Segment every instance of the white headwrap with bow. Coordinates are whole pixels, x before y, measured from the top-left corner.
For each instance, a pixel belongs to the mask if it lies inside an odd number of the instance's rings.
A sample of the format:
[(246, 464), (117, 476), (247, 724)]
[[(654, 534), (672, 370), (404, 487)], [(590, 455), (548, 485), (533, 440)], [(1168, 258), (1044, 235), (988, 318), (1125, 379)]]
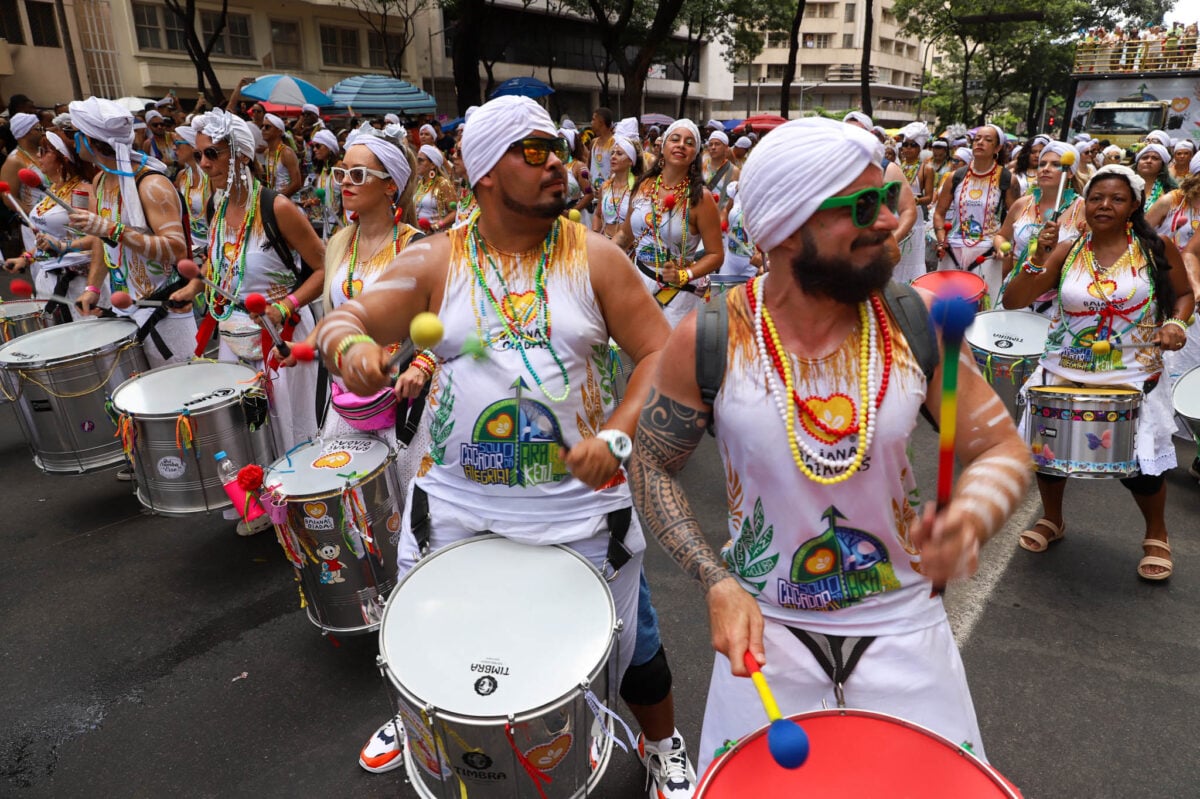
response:
[(347, 155), (352, 147), (359, 146), (364, 146), (377, 158), (396, 185), (398, 194), (403, 192), (408, 183), (412, 173), (411, 166), (405, 153), (393, 143), (382, 137), (373, 134), (355, 130), (347, 139), (346, 144)]
[(496, 98), (475, 109), (467, 119), (463, 132), (461, 147), (470, 185), (474, 186), (480, 179), (490, 172), (503, 157), (513, 143), (535, 132), (556, 136), (557, 129), (547, 112), (532, 99), (509, 95)]

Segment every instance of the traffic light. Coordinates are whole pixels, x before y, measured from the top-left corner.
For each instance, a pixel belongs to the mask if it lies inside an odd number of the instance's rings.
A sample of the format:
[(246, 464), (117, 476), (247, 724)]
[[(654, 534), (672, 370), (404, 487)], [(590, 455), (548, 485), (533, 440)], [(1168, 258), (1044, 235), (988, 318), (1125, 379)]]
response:
[(1050, 115), (1047, 120), (1048, 129), (1052, 130), (1056, 127), (1056, 116)]

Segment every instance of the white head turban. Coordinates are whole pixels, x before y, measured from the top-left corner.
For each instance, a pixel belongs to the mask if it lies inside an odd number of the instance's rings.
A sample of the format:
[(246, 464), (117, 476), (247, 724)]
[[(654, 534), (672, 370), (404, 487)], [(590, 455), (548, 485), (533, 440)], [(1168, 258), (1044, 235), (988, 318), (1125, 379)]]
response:
[(145, 120), (147, 124), (155, 120), (164, 119), (163, 115), (159, 111), (151, 109), (145, 113)]
[(38, 122), (38, 118), (36, 115), (27, 113), (18, 113), (11, 118), (10, 123), (10, 129), (14, 137), (19, 139), (27, 135), (30, 131)]
[(1082, 157), (1086, 154), (1091, 147), (1091, 141), (1078, 141), (1073, 144), (1073, 146), (1079, 156)]
[(163, 107), (170, 106), (174, 104), (174, 98), (170, 96), (166, 96), (155, 102), (155, 107)]
[(1190, 139), (1180, 139), (1174, 146), (1173, 152), (1177, 152), (1182, 148), (1191, 152), (1195, 152), (1197, 148), (1195, 143)]
[(385, 170), (396, 184), (398, 193), (402, 193), (407, 185), (411, 176), (411, 166), (404, 152), (398, 147), (386, 139), (375, 135), (358, 132), (354, 132), (348, 138), (346, 144), (347, 153), (353, 146), (364, 146), (379, 160)]
[(400, 120), (397, 114), (390, 113), (384, 115), (384, 119), (385, 123), (390, 124), (400, 124)]
[(576, 131), (577, 127), (573, 120), (566, 116), (563, 116), (561, 123), (561, 129)]
[(464, 123), (470, 120), (475, 111), (478, 110), (479, 106), (469, 106), (464, 113)]
[(638, 138), (640, 134), (638, 121), (636, 117), (628, 117), (620, 120), (615, 127), (613, 132), (614, 136), (632, 139)]
[(668, 126), (662, 137), (665, 145), (673, 132), (681, 130), (691, 133), (698, 147), (702, 141), (699, 130), (695, 124), (690, 120), (686, 119), (679, 119)]
[(722, 123), (714, 119), (710, 119), (706, 125), (706, 129), (723, 130), (724, 128)]
[(1003, 130), (998, 126), (994, 124), (989, 123), (979, 127), (976, 132), (976, 136), (983, 128), (991, 128), (995, 131), (997, 138), (1000, 147), (1004, 147), (1007, 143), (1007, 136)]
[(1170, 147), (1171, 143), (1171, 140), (1168, 134), (1160, 130), (1153, 130), (1144, 138), (1148, 142), (1156, 142), (1165, 147)]
[(1044, 134), (1040, 134), (1032, 138), (1029, 143), (1029, 148), (1035, 146), (1039, 143), (1044, 145), (1052, 141), (1051, 137)]
[(930, 132), (927, 126), (923, 122), (917, 121), (904, 126), (900, 132), (904, 137), (906, 141), (915, 141), (923, 149), (930, 136)]
[(1142, 204), (1145, 192), (1145, 180), (1130, 168), (1123, 165), (1111, 164), (1102, 167), (1095, 172), (1085, 185), (1083, 194), (1086, 197), (1092, 185), (1098, 180), (1106, 176), (1117, 175), (1121, 176), (1128, 180), (1132, 188), (1135, 202), (1138, 206)]
[(72, 127), (70, 115), (67, 113), (63, 113), (54, 117), (52, 121), (53, 126), (61, 129), (70, 128)]
[[(881, 163), (883, 148), (873, 135), (854, 126), (820, 118), (807, 118), (789, 122), (777, 128), (756, 147), (748, 157), (739, 179), (739, 197), (744, 214), (745, 226), (751, 237), (764, 251), (769, 251), (798, 230), (816, 211), (819, 205), (855, 180), (865, 168)], [(804, 186), (806, 191), (797, 195), (796, 186)]]
[(843, 116), (843, 122), (848, 124), (851, 123), (857, 123), (865, 129), (869, 131), (875, 126), (871, 117), (860, 111), (852, 111)]
[(1023, 145), (1017, 145), (1013, 150), (1011, 155), (1015, 159), (1020, 155), (1023, 150)]
[(1104, 156), (1115, 155), (1119, 157), (1124, 155), (1124, 151), (1119, 145), (1109, 145), (1103, 149), (1102, 153)]
[(953, 152), (953, 157), (963, 161), (969, 165), (973, 159), (973, 154), (971, 150), (965, 147), (959, 147)]
[(264, 120), (281, 131), (285, 130), (285, 124), (282, 118), (274, 114), (269, 113), (264, 115)]
[(1090, 142), (1092, 138), (1089, 134), (1085, 133), (1079, 133), (1074, 136), (1075, 142)]
[(381, 132), (384, 137), (394, 140), (394, 143), (399, 143), (406, 138), (407, 133), (405, 128), (400, 123), (387, 123)]
[(630, 139), (624, 137), (614, 136), (613, 143), (618, 148), (628, 157), (631, 162), (636, 162), (636, 148), (634, 142)]
[(440, 150), (432, 145), (422, 145), (418, 152), (423, 155), (439, 169), (444, 165), (444, 157)]
[[(1041, 155), (1042, 158), (1048, 153), (1054, 153), (1061, 159), (1066, 152), (1074, 150), (1073, 146), (1061, 141), (1050, 141), (1044, 145)], [(1076, 174), (1081, 159), (1075, 157), (1068, 169), (1071, 174)]]
[(718, 141), (727, 146), (729, 143), (728, 135), (722, 131), (713, 131), (708, 138), (708, 142)]
[(431, 135), (436, 139), (438, 135), (438, 131), (434, 129), (433, 125), (427, 124), (423, 124), (419, 129), (419, 133), (425, 133), (427, 132)]
[[(74, 101), (69, 104), (69, 112), (76, 128), (88, 138), (105, 142), (114, 149), (116, 164), (116, 173), (119, 177), (122, 206), (122, 219), (131, 228), (145, 227), (145, 217), (135, 181), (131, 147), (133, 139), (134, 117), (125, 108), (110, 100), (91, 97), (82, 101)], [(138, 152), (139, 165), (162, 165)]]
[(204, 116), (202, 127), (198, 128), (198, 132), (203, 133), (215, 142), (227, 141), (235, 155), (252, 159), (255, 155), (255, 138), (253, 134), (255, 128), (240, 117), (218, 108), (210, 111)]
[(319, 117), (320, 113), (319, 107), (314, 104), (309, 103), (302, 105), (302, 113), (310, 113)]
[(146, 130), (147, 126), (145, 122), (139, 121), (134, 121), (132, 128), (133, 131)]
[(196, 145), (196, 130), (191, 126), (183, 125), (185, 126), (179, 126), (174, 129), (174, 135), (183, 140), (193, 147)]
[(208, 112), (204, 113), (198, 114), (192, 116), (188, 123), (195, 131), (200, 132), (202, 131), (208, 119)]
[(75, 163), (75, 155), (71, 148), (68, 147), (58, 135), (48, 134), (45, 138), (56, 151), (69, 163)]
[(558, 135), (567, 140), (570, 151), (574, 152), (575, 148), (577, 131), (573, 129), (561, 128), (558, 131)]
[(1147, 143), (1139, 152), (1136, 160), (1140, 161), (1146, 154), (1153, 152), (1162, 160), (1164, 164), (1170, 161), (1170, 155), (1166, 147), (1160, 144), (1154, 143)]
[(1200, 174), (1200, 152), (1197, 152), (1191, 159), (1189, 163), (1189, 173), (1193, 175)]
[(535, 132), (557, 135), (557, 130), (547, 112), (530, 98), (509, 95), (496, 98), (477, 108), (467, 119), (462, 136), (461, 149), (470, 184), (474, 186), (480, 179), (490, 172), (503, 157), (513, 143)]
[(748, 150), (753, 146), (751, 140), (745, 136), (740, 136), (734, 143), (734, 148)]
[(319, 144), (327, 148), (336, 155), (340, 152), (340, 147), (336, 136), (330, 131), (326, 129), (322, 129), (313, 135), (311, 141), (315, 144)]

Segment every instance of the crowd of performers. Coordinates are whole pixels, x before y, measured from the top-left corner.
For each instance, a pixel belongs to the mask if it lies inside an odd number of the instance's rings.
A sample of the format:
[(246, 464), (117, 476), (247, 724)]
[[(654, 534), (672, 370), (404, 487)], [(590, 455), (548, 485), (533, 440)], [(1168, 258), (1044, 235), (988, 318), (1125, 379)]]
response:
[[(9, 122), (19, 145), (8, 162), (38, 169), (59, 198), (87, 197), (70, 212), (32, 192), (18, 197), (36, 223), (8, 270), (33, 270), (40, 291), (70, 298), (73, 319), (104, 310), (153, 327), (145, 352), (152, 367), (211, 353), (270, 375), (278, 450), (356, 429), (338, 409), (392, 389), (406, 399), (431, 398), (420, 429), (405, 438), (383, 429), (405, 490), (399, 573), (438, 549), (486, 531), (532, 545), (567, 545), (603, 570), (616, 534), (628, 560), (608, 582), (621, 620), (621, 694), (642, 729), (638, 741), (651, 798), (690, 797), (716, 749), (763, 723), (742, 655), (751, 652), (789, 713), (845, 702), (912, 720), (985, 757), (967, 682), (937, 587), (974, 573), (980, 548), (1009, 518), (1031, 482), (1032, 456), (1013, 419), (964, 348), (958, 383), (956, 454), (963, 469), (946, 506), (922, 505), (906, 449), (922, 408), (938, 416), (944, 354), (929, 353), (929, 316), (896, 310), (906, 296), (928, 306), (928, 292), (884, 291), (938, 270), (969, 270), (984, 278), (983, 307), (1029, 308), (1051, 319), (1047, 345), (1029, 385), (1123, 386), (1143, 394), (1137, 452), (1140, 474), (1123, 479), (1146, 523), (1139, 577), (1161, 581), (1173, 570), (1163, 513), (1166, 470), (1175, 467), (1170, 379), (1200, 361), (1188, 332), (1200, 270), (1200, 159), (1193, 143), (1154, 132), (1133, 159), (1085, 139), (1072, 145), (1038, 135), (1016, 149), (996, 125), (936, 138), (918, 122), (892, 140), (865, 115), (793, 121), (759, 137), (679, 120), (659, 131), (597, 109), (588, 136), (525, 98), (504, 97), (472, 109), (449, 143), (429, 124), (413, 140), (395, 117), (336, 134), (306, 107), (300, 137), (258, 106), (246, 118), (220, 108), (197, 114), (143, 151), (135, 147), (135, 118), (117, 104), (97, 98), (74, 102), (50, 129), (20, 113)], [(716, 656), (695, 760), (675, 724), (671, 674), (642, 565), (647, 532), (697, 581), (707, 601)], [(554, 423), (563, 449), (546, 470), (499, 482), (468, 457), (484, 409), (508, 393), (516, 378)], [(717, 550), (705, 539), (677, 476), (707, 431), (716, 435), (729, 501), (729, 540)], [(316, 346), (332, 379), (328, 404), (315, 362), (281, 359), (241, 300), (254, 291), (267, 297), (266, 322)], [(1045, 516), (1019, 539), (1021, 547), (1039, 553), (1064, 536), (1064, 478), (1037, 475)], [(370, 737), (358, 760), (378, 773), (403, 764), (404, 725), (390, 718)], [(391, 359), (415, 315), (436, 312), (446, 331), (441, 342), (396, 368)], [(714, 364), (698, 360), (711, 308), (725, 321)], [(622, 397), (605, 385), (613, 345), (631, 367)], [(136, 300), (165, 294), (169, 308), (110, 308), (109, 296), (120, 289)], [(192, 255), (208, 280), (181, 278), (173, 266)], [(1088, 345), (1100, 339), (1130, 346), (1102, 354)]]

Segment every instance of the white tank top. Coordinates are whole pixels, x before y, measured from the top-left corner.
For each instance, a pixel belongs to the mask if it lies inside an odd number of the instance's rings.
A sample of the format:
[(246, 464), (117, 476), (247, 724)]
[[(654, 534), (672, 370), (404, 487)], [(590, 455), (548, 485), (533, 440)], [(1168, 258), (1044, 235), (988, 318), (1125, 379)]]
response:
[[(431, 452), (418, 473), (417, 484), (429, 494), (454, 504), (476, 508), (491, 519), (529, 522), (537, 541), (552, 542), (538, 519), (584, 519), (631, 505), (631, 497), (622, 473), (616, 486), (595, 491), (570, 475), (559, 455), (559, 435), (568, 447), (596, 434), (616, 405), (608, 375), (609, 333), (590, 284), (585, 226), (559, 218), (556, 223), (559, 234), (544, 275), (549, 311), (540, 310), (533, 276), (543, 251), (507, 255), (490, 249), (491, 261), (486, 257), (481, 237), (476, 238), (479, 261), (474, 264), (469, 239), (478, 228), (475, 224), (449, 230), (451, 250), (443, 304), (439, 313), (447, 335), (433, 351), (443, 361), (432, 380), (426, 417), (432, 440)], [(469, 336), (481, 338), (488, 346), (489, 358), (459, 357)], [(525, 343), (523, 350), (512, 344), (495, 304), (512, 317)], [(564, 399), (564, 381), (555, 355), (569, 374), (569, 388)], [(543, 331), (547, 313), (551, 324), (548, 348)]]
[[(693, 261), (701, 239), (698, 233), (690, 231), (684, 223), (685, 203), (682, 196), (669, 211), (664, 208), (659, 214), (655, 212), (650, 194), (640, 193), (630, 200), (630, 223), (635, 245), (635, 260), (651, 267), (657, 262), (677, 261), (682, 247), (686, 260)], [(687, 208), (686, 213), (690, 220), (691, 209)]]
[(603, 185), (600, 206), (604, 225), (622, 224), (629, 214), (630, 189), (628, 185), (621, 187), (616, 187), (611, 179)]
[[(68, 232), (69, 213), (49, 198), (44, 198), (35, 204), (30, 213), (31, 220), (37, 229), (64, 243), (74, 240), (75, 234)], [(91, 265), (91, 251), (66, 253), (60, 256), (48, 251), (37, 250), (36, 261), (40, 269), (52, 271), (68, 268), (85, 273)], [(71, 191), (61, 192), (69, 202)]]
[[(283, 262), (266, 236), (259, 213), (255, 210), (253, 223), (243, 239), (239, 241), (239, 231), (230, 229), (224, 224), (220, 206), (215, 211), (210, 234), (209, 255), (209, 279), (242, 300), (250, 293), (261, 293), (269, 303), (283, 300), (296, 284), (296, 271), (292, 266)], [(236, 309), (229, 309), (210, 288), (205, 288), (211, 314), (218, 318), (232, 317), (254, 325), (248, 314)], [(249, 200), (258, 203), (258, 196), (255, 192)]]
[(206, 208), (210, 193), (208, 176), (198, 169), (193, 170), (189, 168), (184, 170), (183, 186), (181, 192), (189, 212), (192, 243), (193, 247), (199, 246), (206, 246), (208, 242), (208, 223), (206, 219)]
[[(895, 359), (875, 424), (874, 438), (860, 470), (843, 482), (824, 487), (802, 474), (789, 453), (786, 428), (767, 383), (765, 370), (775, 368), (756, 344), (746, 288), (726, 293), (729, 312), (728, 371), (713, 406), (717, 442), (723, 456), (731, 542), (721, 553), (740, 585), (756, 597), (766, 618), (826, 634), (867, 635), (910, 632), (931, 626), (945, 618), (942, 602), (930, 598), (930, 582), (919, 573), (919, 556), (907, 536), (920, 502), (906, 449), (926, 392), (925, 378), (891, 316), (887, 316)], [(816, 361), (791, 358), (796, 390), (814, 415), (835, 433), (849, 429), (857, 419), (859, 334), (855, 331), (837, 352)], [(821, 432), (803, 413), (794, 425), (798, 437), (825, 458), (849, 457), (860, 440), (856, 432), (839, 437)], [(816, 473), (829, 478), (842, 472), (816, 465)]]

